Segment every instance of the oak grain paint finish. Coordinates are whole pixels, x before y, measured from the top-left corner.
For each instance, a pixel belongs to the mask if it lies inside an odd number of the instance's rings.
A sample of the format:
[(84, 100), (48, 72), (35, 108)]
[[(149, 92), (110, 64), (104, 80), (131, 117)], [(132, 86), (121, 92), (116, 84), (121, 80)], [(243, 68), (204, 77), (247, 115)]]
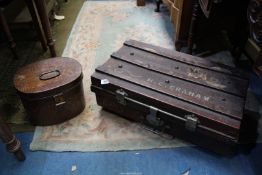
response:
[(17, 91), (20, 96), (29, 118), (32, 123), (36, 125), (50, 125), (60, 123), (74, 117), (81, 112), (85, 108), (85, 103), (83, 93), (82, 77), (83, 78), (81, 65), (76, 60), (69, 58), (56, 57), (36, 62), (28, 65), (22, 68), (17, 71), (14, 77), (14, 84)]
[[(156, 130), (164, 131), (173, 135), (187, 135), (192, 140), (196, 140), (194, 137), (204, 138), (209, 139), (204, 141), (213, 140), (232, 144), (238, 143), (244, 107), (248, 84), (248, 75), (241, 71), (236, 69), (214, 63), (201, 58), (166, 49), (137, 41), (131, 40), (125, 42), (123, 47), (116, 52), (112, 54), (110, 59), (104, 64), (96, 69), (96, 71), (91, 78), (92, 82), (91, 89), (96, 95), (98, 104), (105, 108), (129, 119), (152, 127)], [(151, 110), (156, 110), (157, 118), (160, 122), (161, 126), (153, 126), (148, 119)], [(126, 100), (125, 105), (121, 104), (116, 100), (119, 90), (124, 94)], [(193, 128), (194, 131), (188, 131), (188, 126), (191, 126), (192, 122), (188, 116), (192, 116), (196, 117), (196, 129)], [(102, 79), (107, 79), (109, 83), (105, 84), (100, 83)]]

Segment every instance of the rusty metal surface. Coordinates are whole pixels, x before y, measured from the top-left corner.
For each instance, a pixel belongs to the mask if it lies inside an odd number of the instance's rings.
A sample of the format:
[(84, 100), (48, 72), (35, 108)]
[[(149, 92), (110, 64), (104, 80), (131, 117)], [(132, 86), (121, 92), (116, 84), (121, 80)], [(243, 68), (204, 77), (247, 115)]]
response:
[[(91, 76), (92, 83), (91, 90), (95, 92), (97, 96), (98, 103), (105, 108), (137, 121), (141, 120), (141, 115), (145, 120), (150, 114), (150, 109), (158, 109), (161, 121), (164, 120), (164, 126), (171, 123), (186, 130), (190, 129), (190, 132), (198, 132), (209, 136), (232, 141), (237, 142), (243, 116), (243, 111), (248, 84), (248, 79), (246, 74), (239, 70), (216, 64), (200, 58), (139, 42), (132, 40), (128, 40), (120, 50), (112, 54), (110, 59), (103, 65), (97, 68), (96, 73)], [(120, 89), (130, 101), (138, 101), (149, 106), (145, 115), (144, 110), (140, 110), (140, 115), (130, 116), (128, 110), (138, 110), (138, 106), (124, 100), (125, 98), (118, 97), (122, 103), (115, 99), (113, 94), (118, 92)], [(176, 118), (166, 114), (172, 114), (180, 116)], [(105, 79), (107, 83), (102, 83)], [(108, 105), (108, 101), (113, 102)]]
[(185, 62), (182, 62), (178, 60), (173, 59), (171, 60), (160, 55), (148, 52), (145, 55), (145, 51), (132, 47), (125, 45), (121, 49), (111, 55), (113, 58), (127, 62), (148, 69), (154, 70), (160, 73), (164, 74), (169, 75), (176, 78), (189, 81), (193, 83), (196, 83), (200, 85), (204, 85), (207, 87), (212, 88), (240, 96), (244, 96), (246, 90), (247, 80), (235, 76), (231, 76), (227, 75), (222, 72), (220, 72), (203, 68), (194, 66)]
[(28, 65), (18, 70), (14, 78), (14, 84), (17, 91), (26, 110), (28, 118), (31, 123), (35, 125), (39, 125), (43, 126), (57, 124), (61, 123), (74, 117), (78, 114), (83, 111), (85, 104), (83, 86), (82, 80), (83, 76), (81, 66), (75, 59), (69, 58), (56, 57), (36, 62)]
[[(128, 95), (128, 97), (136, 99), (146, 104), (158, 107), (168, 112), (176, 114), (182, 117), (189, 114), (194, 114), (198, 116), (200, 123), (208, 128), (212, 128), (214, 133), (220, 132), (226, 134), (230, 136), (236, 137), (238, 136), (238, 132), (240, 128), (240, 120), (231, 118), (226, 116), (219, 113), (213, 112), (207, 109), (203, 108), (197, 106), (175, 98), (164, 95), (166, 94), (157, 93), (153, 90), (136, 85), (132, 83), (121, 80), (115, 77), (110, 76), (96, 72), (92, 77), (92, 85), (91, 90), (97, 93), (100, 89), (110, 90), (108, 91), (114, 92), (119, 89), (123, 89)], [(114, 112), (125, 112), (120, 110), (125, 106), (119, 104), (119, 103), (114, 104), (114, 99), (110, 98), (111, 104), (104, 103), (103, 107), (105, 107), (105, 104), (111, 106), (108, 108), (112, 108), (112, 106), (117, 106), (119, 109)], [(133, 109), (142, 111), (137, 106), (133, 107), (128, 103), (127, 108), (128, 109), (127, 114)], [(101, 80), (105, 78), (109, 80), (110, 84), (105, 85), (101, 85)], [(180, 123), (184, 121), (182, 121), (171, 118), (170, 122)], [(105, 96), (101, 96), (96, 98), (104, 101), (108, 98)], [(134, 115), (132, 120), (136, 120), (139, 115)]]
[(228, 75), (232, 75), (244, 79), (248, 80), (249, 76), (249, 75), (239, 69), (235, 69), (229, 66), (222, 64), (212, 62), (205, 59), (187, 54), (180, 52), (174, 51), (169, 49), (163, 48), (145, 43), (136, 41), (134, 40), (129, 40), (124, 43), (124, 45), (131, 47), (132, 47), (146, 51), (148, 53), (153, 53), (174, 60), (180, 61), (197, 67), (201, 67), (207, 69), (207, 70), (211, 70), (227, 74)]
[(82, 73), (82, 69), (80, 64), (75, 59), (69, 58), (55, 57), (57, 58), (53, 58), (47, 59), (30, 64), (22, 68), (17, 71), (14, 77), (14, 83), (15, 87), (19, 92), (27, 94), (39, 94), (43, 92), (49, 92), (60, 87), (62, 87), (71, 83), (72, 83), (81, 77)]
[(133, 83), (139, 86), (145, 87), (156, 91), (156, 93), (162, 93), (196, 105), (218, 112), (237, 118), (242, 118), (242, 109), (238, 106), (244, 106), (244, 99), (240, 97), (229, 94), (222, 92), (203, 86), (179, 79), (169, 76), (161, 74), (152, 70), (146, 69), (118, 60), (114, 59), (110, 59), (101, 67), (97, 68), (97, 72), (104, 72), (104, 73)]

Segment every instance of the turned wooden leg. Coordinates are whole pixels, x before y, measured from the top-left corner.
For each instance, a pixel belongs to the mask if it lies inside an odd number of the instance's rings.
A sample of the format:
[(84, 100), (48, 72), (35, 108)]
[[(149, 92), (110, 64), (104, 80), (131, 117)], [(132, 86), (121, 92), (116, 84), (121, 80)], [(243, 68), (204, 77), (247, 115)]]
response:
[(47, 45), (45, 37), (43, 30), (41, 26), (41, 23), (39, 17), (37, 13), (37, 10), (33, 1), (34, 0), (25, 0), (26, 3), (32, 18), (32, 20), (37, 31), (42, 47), (45, 52), (47, 49)]
[(41, 24), (42, 24), (45, 35), (46, 37), (48, 47), (49, 45), (50, 52), (52, 57), (56, 57), (56, 54), (54, 42), (52, 38), (52, 36), (50, 24), (49, 19), (47, 13), (46, 4), (44, 0), (34, 0), (36, 5), (37, 10), (41, 20)]
[(162, 0), (156, 0), (156, 7), (155, 12), (160, 12), (160, 5), (162, 2)]
[(180, 53), (182, 46), (182, 45), (181, 41), (178, 40), (176, 41), (175, 42), (176, 51), (179, 51)]
[(0, 115), (0, 137), (5, 144), (6, 144), (6, 148), (8, 152), (12, 153), (16, 156), (17, 160), (22, 161), (24, 161), (25, 160), (25, 156), (22, 150), (21, 149), (21, 143), (15, 136), (11, 131), (7, 124), (4, 121)]
[(136, 3), (137, 1), (137, 6), (145, 6), (145, 0), (137, 0)]
[(255, 67), (255, 68), (258, 75), (262, 78), (262, 65), (258, 66)]
[(193, 7), (192, 17), (190, 27), (188, 41), (188, 53), (191, 54), (192, 54), (193, 50), (194, 38), (196, 28), (198, 13), (199, 9), (199, 5), (198, 0), (194, 0)]
[(9, 28), (8, 24), (4, 15), (4, 9), (2, 8), (0, 8), (0, 24), (8, 40), (9, 44), (9, 46), (13, 54), (15, 59), (19, 58), (18, 57), (16, 50), (16, 43), (15, 43), (12, 35)]

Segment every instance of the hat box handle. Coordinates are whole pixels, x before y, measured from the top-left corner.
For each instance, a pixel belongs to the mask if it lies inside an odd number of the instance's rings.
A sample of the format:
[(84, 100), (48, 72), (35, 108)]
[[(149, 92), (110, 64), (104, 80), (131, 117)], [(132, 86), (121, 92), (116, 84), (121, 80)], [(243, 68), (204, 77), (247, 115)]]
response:
[(49, 80), (54, 78), (60, 76), (60, 71), (58, 70), (52, 70), (54, 71), (45, 72), (40, 74), (39, 77), (40, 80)]

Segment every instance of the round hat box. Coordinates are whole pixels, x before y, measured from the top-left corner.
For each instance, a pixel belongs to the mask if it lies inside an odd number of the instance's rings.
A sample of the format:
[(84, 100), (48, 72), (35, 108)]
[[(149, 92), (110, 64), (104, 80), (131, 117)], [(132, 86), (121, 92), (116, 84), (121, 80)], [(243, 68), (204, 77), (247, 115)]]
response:
[(47, 125), (59, 124), (76, 116), (83, 111), (85, 104), (82, 81), (83, 77), (82, 70), (80, 63), (75, 60), (71, 58), (56, 57), (36, 62), (23, 67), (17, 71), (14, 77), (14, 85), (20, 97), (29, 119), (34, 125), (46, 126)]

